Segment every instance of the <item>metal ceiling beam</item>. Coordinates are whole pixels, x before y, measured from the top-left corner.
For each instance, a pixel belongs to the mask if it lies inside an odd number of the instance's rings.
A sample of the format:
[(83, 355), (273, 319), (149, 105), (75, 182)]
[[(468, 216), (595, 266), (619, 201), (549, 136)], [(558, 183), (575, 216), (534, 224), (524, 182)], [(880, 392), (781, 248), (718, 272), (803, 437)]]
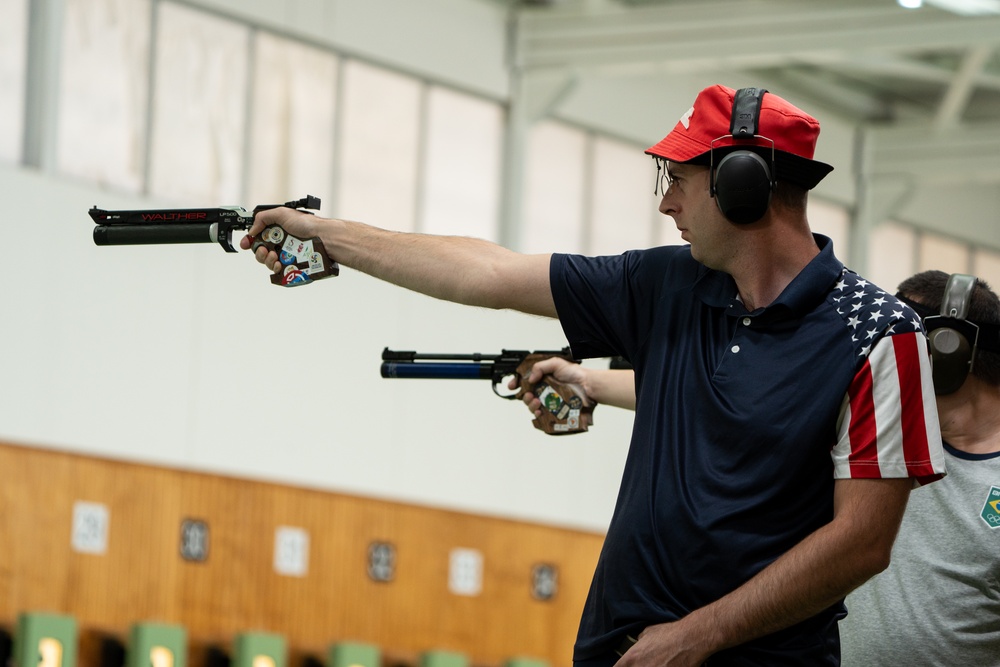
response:
[(870, 129), (868, 133), (871, 149), (871, 173), (878, 175), (910, 175), (918, 182), (952, 183), (956, 182), (990, 184), (1000, 183), (1000, 131), (993, 122), (946, 129), (940, 129), (930, 124), (898, 126)]
[(976, 80), (995, 50), (992, 46), (980, 46), (967, 52), (938, 109), (934, 123), (937, 128), (942, 129), (954, 126), (958, 124), (974, 90)]
[[(853, 52), (827, 53), (819, 55), (801, 54), (795, 56), (796, 61), (821, 67), (835, 66), (839, 69), (847, 71), (853, 70), (861, 74), (873, 74), (947, 86), (951, 83), (955, 76), (955, 71), (951, 68), (890, 54), (874, 53), (861, 54)], [(975, 77), (975, 84), (981, 88), (1000, 91), (1000, 76), (981, 70)]]
[(643, 64), (665, 64), (686, 69), (732, 67), (741, 69), (782, 65), (799, 56), (867, 52), (884, 53), (1000, 44), (1000, 17), (963, 17), (928, 8), (916, 12), (893, 6), (842, 3), (802, 4), (767, 1), (763, 2), (703, 3), (643, 8), (590, 10), (583, 8), (519, 9), (512, 65), (522, 69), (555, 68), (587, 68)]
[(782, 91), (782, 95), (788, 97), (793, 91), (796, 97), (812, 103), (810, 105), (824, 109), (824, 114), (833, 113), (851, 122), (866, 121), (885, 121), (891, 119), (894, 114), (893, 106), (877, 96), (847, 85), (823, 75), (822, 72), (807, 72), (790, 68), (765, 70), (756, 78)]

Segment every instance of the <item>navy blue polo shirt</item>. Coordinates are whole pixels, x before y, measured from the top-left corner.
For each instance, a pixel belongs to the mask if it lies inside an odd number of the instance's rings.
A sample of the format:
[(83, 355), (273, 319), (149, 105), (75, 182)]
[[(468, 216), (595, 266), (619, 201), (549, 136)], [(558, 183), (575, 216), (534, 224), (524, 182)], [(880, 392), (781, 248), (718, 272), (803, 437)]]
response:
[[(834, 476), (831, 449), (837, 439), (836, 426), (846, 391), (864, 359), (843, 314), (838, 312), (835, 286), (846, 272), (827, 238), (816, 235), (821, 251), (771, 305), (749, 313), (738, 299), (733, 277), (707, 268), (692, 258), (689, 247), (661, 247), (608, 257), (553, 255), (550, 268), (552, 291), (562, 325), (576, 359), (621, 355), (634, 365), (637, 401), (633, 433), (617, 503), (581, 621), (574, 659), (582, 662), (614, 650), (625, 636), (650, 625), (677, 619), (731, 592), (832, 518)], [(844, 608), (838, 604), (806, 622), (724, 653), (761, 659), (763, 664), (819, 664), (837, 652), (836, 620)]]

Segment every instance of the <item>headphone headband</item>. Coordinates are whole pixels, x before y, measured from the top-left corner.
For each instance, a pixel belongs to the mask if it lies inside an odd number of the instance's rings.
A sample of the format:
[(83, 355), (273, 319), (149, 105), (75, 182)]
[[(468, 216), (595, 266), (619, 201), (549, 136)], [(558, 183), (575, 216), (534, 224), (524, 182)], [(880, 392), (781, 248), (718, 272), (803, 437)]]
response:
[(768, 90), (761, 88), (742, 88), (736, 92), (734, 97), (730, 129), (730, 133), (734, 139), (751, 139), (758, 135), (760, 113), (764, 95)]
[[(767, 91), (761, 88), (743, 88), (736, 91), (733, 100), (731, 115), (730, 134), (711, 140), (709, 152), (709, 192), (726, 218), (735, 224), (748, 224), (758, 221), (766, 214), (775, 185), (774, 166), (774, 139), (758, 135), (760, 114), (763, 96)], [(744, 149), (740, 142), (750, 142), (757, 139), (770, 143), (770, 162), (750, 149), (758, 147), (757, 143), (748, 143)], [(723, 147), (728, 152), (717, 162), (715, 158), (716, 143), (729, 138), (734, 142)]]
[(965, 320), (967, 317), (972, 294), (977, 279), (973, 276), (965, 274), (952, 274), (947, 283), (940, 310), (941, 316)]

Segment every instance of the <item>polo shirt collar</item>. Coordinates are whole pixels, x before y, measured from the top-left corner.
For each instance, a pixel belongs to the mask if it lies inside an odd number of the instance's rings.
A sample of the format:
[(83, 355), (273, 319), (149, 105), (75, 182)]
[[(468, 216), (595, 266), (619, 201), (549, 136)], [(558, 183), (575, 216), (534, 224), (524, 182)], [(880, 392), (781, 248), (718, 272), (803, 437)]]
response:
[[(833, 243), (828, 237), (818, 234), (813, 234), (820, 251), (769, 306), (753, 312), (769, 317), (781, 317), (781, 313), (792, 315), (807, 313), (823, 300), (844, 269), (843, 263), (833, 255)], [(734, 316), (747, 314), (746, 309), (738, 297), (738, 292), (732, 276), (723, 272), (705, 268), (694, 286), (694, 292), (708, 307), (725, 308)]]

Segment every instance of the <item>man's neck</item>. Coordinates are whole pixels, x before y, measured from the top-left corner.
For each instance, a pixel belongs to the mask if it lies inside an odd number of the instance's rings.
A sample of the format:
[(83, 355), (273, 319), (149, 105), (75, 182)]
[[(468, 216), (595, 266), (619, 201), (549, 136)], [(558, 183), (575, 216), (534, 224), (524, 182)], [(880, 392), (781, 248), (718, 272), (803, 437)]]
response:
[(744, 254), (743, 261), (735, 264), (731, 273), (736, 283), (740, 298), (749, 312), (770, 305), (806, 266), (819, 254), (820, 250), (811, 234), (789, 234), (779, 243), (768, 241)]
[(1000, 452), (1000, 388), (985, 383), (970, 375), (957, 393), (938, 397), (937, 402), (942, 435), (943, 439), (955, 448), (961, 451), (974, 454), (983, 454)]

